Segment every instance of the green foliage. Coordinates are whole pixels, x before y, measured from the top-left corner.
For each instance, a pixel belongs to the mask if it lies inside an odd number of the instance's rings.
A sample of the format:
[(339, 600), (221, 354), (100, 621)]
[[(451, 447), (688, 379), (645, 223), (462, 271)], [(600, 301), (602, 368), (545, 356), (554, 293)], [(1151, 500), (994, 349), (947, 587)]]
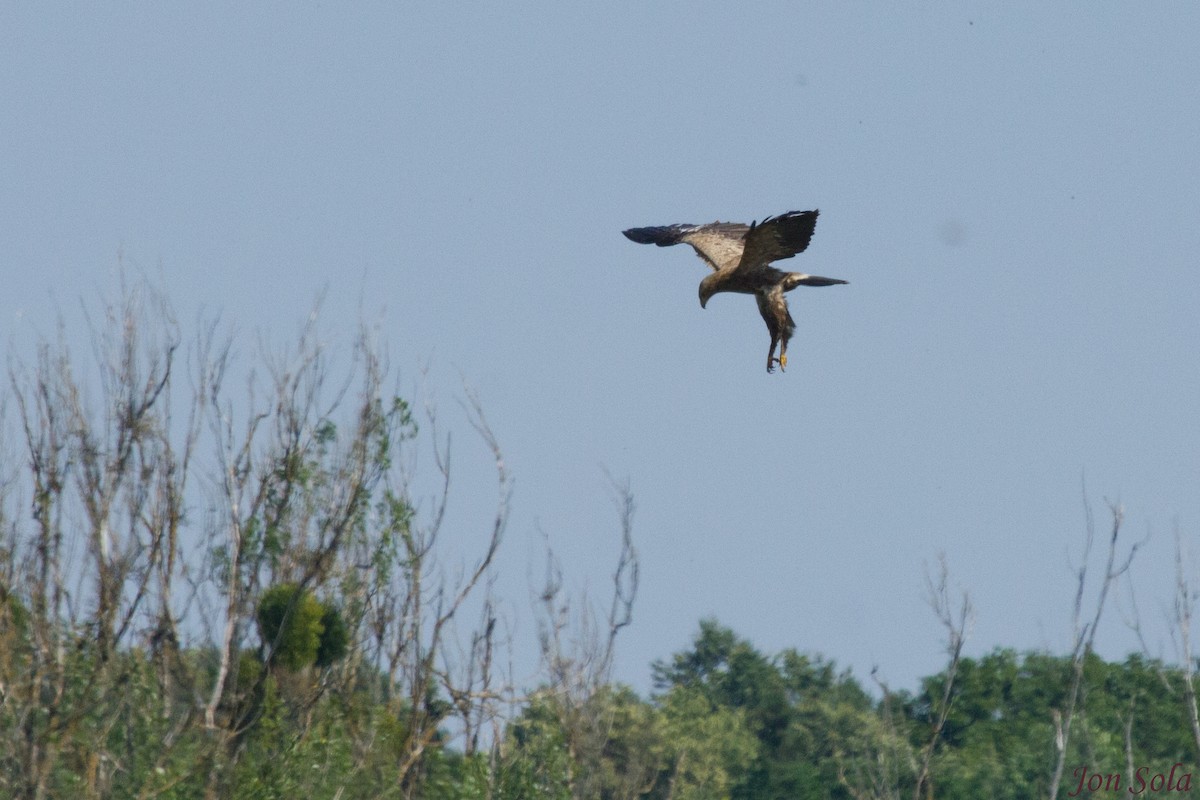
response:
[(324, 669), (346, 656), (350, 644), (350, 633), (341, 612), (334, 604), (320, 602), (306, 590), (300, 590), (294, 583), (284, 583), (273, 587), (264, 592), (259, 604), (257, 616), (263, 645), (271, 663), (294, 671), (313, 664)]
[[(28, 630), (30, 616), (28, 610), (19, 597), (7, 591), (4, 586), (0, 584), (0, 636), (11, 633), (23, 638)], [(0, 552), (0, 557), (5, 557), (4, 553)]]
[[(747, 731), (754, 745), (722, 743), (729, 748), (722, 769), (728, 774), (729, 798), (789, 797), (796, 798), (842, 796), (839, 784), (840, 757), (883, 747), (884, 731), (875, 721), (871, 700), (848, 673), (837, 673), (832, 663), (789, 650), (771, 659), (713, 620), (704, 620), (690, 650), (675, 654), (669, 662), (658, 662), (653, 666), (656, 686), (667, 691), (667, 702), (678, 696), (689, 697), (689, 703), (707, 702), (713, 714), (735, 714), (739, 724), (726, 723), (734, 732)], [(706, 770), (710, 784), (719, 773), (711, 767)]]
[[(416, 781), (401, 782), (396, 772), (410, 733), (403, 703), (367, 690), (378, 675), (363, 673), (346, 692), (316, 692), (290, 670), (268, 671), (255, 652), (241, 651), (231, 668), (228, 714), (241, 720), (236, 759), (213, 749), (213, 739), (192, 715), (187, 686), (164, 693), (166, 677), (149, 652), (118, 652), (101, 674), (95, 649), (83, 638), (68, 654), (64, 707), (74, 709), (52, 739), (59, 757), (45, 784), (50, 796), (191, 798), (215, 788), (218, 795), (259, 800), (296, 797), (391, 798), (421, 797), (430, 800), (571, 800), (585, 769), (565, 736), (554, 691), (536, 691), (502, 730), (494, 751), (463, 755), (442, 735), (422, 752)], [(927, 677), (919, 692), (872, 699), (852, 677), (821, 657), (790, 650), (769, 657), (712, 620), (704, 622), (691, 647), (654, 666), (659, 692), (645, 700), (625, 686), (606, 686), (589, 699), (585, 711), (601, 721), (604, 743), (587, 784), (599, 800), (730, 800), (734, 798), (835, 798), (911, 795), (913, 757), (927, 739), (931, 701), (942, 692), (944, 674)], [(932, 765), (933, 796), (1016, 800), (1045, 794), (1054, 755), (1052, 716), (1062, 705), (1071, 662), (1064, 657), (999, 649), (961, 662), (952, 711)], [(1124, 773), (1126, 725), (1135, 764), (1165, 774), (1174, 762), (1194, 763), (1194, 745), (1180, 697), (1180, 671), (1137, 655), (1116, 663), (1092, 656), (1085, 662), (1083, 703), (1074, 721), (1067, 764), (1087, 764), (1102, 773)], [(318, 663), (340, 614), (289, 584), (264, 592), (265, 630), (277, 618), (282, 642), (289, 641), (288, 609), (316, 636), (299, 655), (281, 645), (291, 664)], [(180, 662), (206, 676), (216, 668), (212, 651), (183, 651)], [(0, 661), (8, 687), (24, 658), (17, 647)], [(0, 733), (10, 737), (22, 729), (0, 705)], [(213, 759), (228, 759), (215, 787), (205, 783)], [(426, 702), (441, 713), (450, 708), (432, 693)], [(20, 764), (0, 753), (6, 771)], [(3, 789), (19, 796), (21, 787), (4, 782)], [(253, 706), (253, 716), (239, 716), (238, 707)]]
[(570, 785), (571, 760), (565, 736), (554, 710), (553, 699), (546, 691), (533, 694), (518, 717), (511, 722), (500, 745), (500, 759), (498, 773), (499, 796), (507, 800), (517, 800), (525, 798), (540, 800), (570, 800)]
[(316, 667), (326, 667), (345, 657), (349, 648), (350, 634), (342, 615), (338, 608), (330, 604), (324, 604), (320, 622), (322, 630), (315, 660)]
[[(940, 793), (949, 796), (1020, 798), (1047, 791), (1054, 748), (1054, 715), (1063, 713), (1071, 666), (1070, 659), (1039, 653), (1019, 654), (1010, 649), (998, 649), (978, 659), (961, 660), (955, 696), (942, 749), (936, 754), (932, 770)], [(1085, 660), (1082, 704), (1074, 717), (1066, 760), (1067, 765), (1085, 764), (1102, 773), (1125, 773), (1125, 727), (1128, 722), (1133, 763), (1166, 773), (1174, 762), (1194, 763), (1195, 749), (1179, 692), (1173, 685), (1179, 672), (1137, 655), (1122, 663), (1106, 662), (1092, 654)], [(926, 678), (924, 691), (910, 702), (915, 738), (927, 736), (927, 711), (931, 697), (941, 695), (943, 675)], [(1071, 765), (1062, 785), (1067, 788)]]
[(680, 800), (716, 800), (729, 797), (738, 777), (757, 761), (760, 751), (760, 742), (748, 727), (744, 710), (714, 704), (697, 688), (678, 686), (670, 689), (660, 701), (666, 756), (666, 784), (671, 787), (671, 795)]
[(260, 599), (257, 616), (260, 628), (260, 635), (270, 662), (291, 670), (298, 670), (315, 662), (320, 647), (325, 609), (319, 601), (308, 592), (291, 583), (283, 583), (268, 589)]

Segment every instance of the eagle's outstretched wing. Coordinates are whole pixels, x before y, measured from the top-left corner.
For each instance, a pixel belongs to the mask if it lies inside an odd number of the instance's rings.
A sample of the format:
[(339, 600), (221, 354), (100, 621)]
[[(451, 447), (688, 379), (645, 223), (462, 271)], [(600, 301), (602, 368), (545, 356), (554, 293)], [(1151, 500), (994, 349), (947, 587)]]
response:
[(716, 271), (735, 268), (743, 256), (743, 239), (752, 228), (744, 224), (715, 222), (707, 225), (680, 224), (627, 229), (622, 233), (632, 241), (644, 244), (655, 244), (661, 247), (684, 243), (691, 245), (699, 257)]
[(764, 219), (761, 223), (753, 223), (745, 234), (743, 254), (738, 266), (747, 269), (766, 265), (775, 261), (790, 258), (806, 249), (813, 235), (819, 210), (795, 211)]

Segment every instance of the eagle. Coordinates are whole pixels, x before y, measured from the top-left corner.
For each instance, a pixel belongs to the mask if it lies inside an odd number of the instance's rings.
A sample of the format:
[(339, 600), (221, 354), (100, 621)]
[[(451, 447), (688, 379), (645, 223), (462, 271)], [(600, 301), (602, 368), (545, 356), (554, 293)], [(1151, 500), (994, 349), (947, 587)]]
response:
[[(761, 315), (767, 326), (771, 338), (766, 371), (772, 373), (777, 363), (782, 371), (787, 365), (787, 345), (796, 327), (784, 294), (798, 286), (827, 286), (847, 283), (847, 281), (795, 272), (785, 272), (770, 266), (772, 262), (793, 257), (806, 249), (813, 235), (819, 210), (788, 212), (749, 224), (717, 222), (703, 225), (679, 224), (628, 229), (622, 233), (633, 242), (663, 247), (683, 243), (691, 245), (712, 270), (699, 284), (699, 298), (702, 309), (715, 293), (734, 292), (754, 295)], [(779, 345), (779, 357), (774, 357)]]

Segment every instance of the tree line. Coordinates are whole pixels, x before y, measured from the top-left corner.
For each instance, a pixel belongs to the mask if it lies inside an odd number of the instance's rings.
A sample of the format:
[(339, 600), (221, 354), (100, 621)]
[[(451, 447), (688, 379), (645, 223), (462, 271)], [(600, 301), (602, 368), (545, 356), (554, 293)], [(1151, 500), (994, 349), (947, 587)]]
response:
[[(945, 631), (947, 666), (909, 692), (877, 680), (867, 687), (829, 659), (792, 650), (767, 655), (716, 620), (702, 620), (690, 647), (652, 664), (653, 690), (644, 697), (612, 680), (613, 655), (621, 631), (632, 622), (639, 580), (632, 492), (614, 482), (616, 543), (611, 585), (601, 604), (568, 590), (551, 552), (537, 606), (541, 671), (533, 686), (518, 686), (507, 663), (512, 640), (494, 594), (495, 558), (507, 526), (512, 480), (481, 405), (468, 395), (467, 412), (496, 469), (496, 506), (473, 554), (454, 553), (443, 541), (451, 490), (450, 445), (432, 408), (417, 409), (392, 388), (386, 355), (373, 331), (362, 329), (344, 358), (335, 359), (311, 319), (283, 348), (262, 340), (248, 360), (237, 348), (238, 338), (213, 321), (186, 339), (168, 302), (151, 287), (137, 284), (88, 319), (89, 357), (76, 359), (64, 336), (42, 341), (29, 359), (10, 352), (0, 422), (0, 710), (0, 794), (17, 798), (605, 798), (1002, 798), (1111, 796), (1112, 791), (1189, 796), (1200, 743), (1189, 635), (1194, 591), (1179, 553), (1174, 618), (1183, 656), (1174, 664), (1139, 653), (1117, 663), (1099, 659), (1093, 645), (1109, 592), (1125, 577), (1138, 548), (1122, 541), (1120, 508), (1099, 544), (1103, 572), (1089, 575), (1086, 556), (1076, 578), (1073, 650), (1063, 656), (998, 649), (977, 659), (962, 655), (973, 612), (969, 596), (950, 593), (945, 565), (929, 582), (929, 604)], [(420, 445), (432, 454), (432, 467), (419, 474), (409, 453)], [(1098, 539), (1089, 518), (1085, 557)]]

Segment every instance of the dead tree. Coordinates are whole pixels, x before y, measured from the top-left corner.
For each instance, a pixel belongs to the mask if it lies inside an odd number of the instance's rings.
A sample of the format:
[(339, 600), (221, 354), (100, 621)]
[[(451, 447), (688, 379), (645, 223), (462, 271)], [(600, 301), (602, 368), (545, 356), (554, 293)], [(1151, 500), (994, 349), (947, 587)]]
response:
[(1197, 707), (1197, 695), (1195, 685), (1195, 657), (1193, 653), (1191, 637), (1191, 624), (1197, 593), (1187, 575), (1184, 543), (1178, 527), (1175, 532), (1175, 587), (1173, 607), (1173, 627), (1178, 636), (1177, 645), (1179, 661), (1181, 665), (1181, 676), (1183, 701), (1196, 751), (1200, 758), (1200, 714)]
[(1053, 709), (1056, 758), (1048, 789), (1048, 800), (1056, 799), (1065, 766), (1073, 721), (1078, 711), (1085, 661), (1093, 653), (1096, 634), (1105, 607), (1107, 596), (1118, 579), (1128, 571), (1140, 543), (1132, 544), (1121, 564), (1117, 563), (1119, 537), (1124, 517), (1123, 509), (1119, 505), (1110, 503), (1111, 524), (1104, 566), (1091, 619), (1085, 622), (1083, 616), (1084, 595), (1087, 584), (1090, 557), (1095, 537), (1095, 525), (1090, 505), (1085, 502), (1086, 522), (1086, 535), (1084, 549), (1076, 575), (1076, 587), (1072, 616), (1073, 643), (1071, 653), (1071, 669), (1064, 706), (1060, 709)]
[[(263, 343), (246, 365), (234, 354), (234, 336), (209, 323), (187, 348), (167, 301), (147, 286), (122, 284), (120, 297), (90, 319), (91, 359), (75, 362), (61, 332), (56, 342), (41, 342), (31, 363), (8, 357), (9, 392), (0, 395), (0, 455), (0, 488), (0, 795), (40, 799), (62, 792), (61, 775), (79, 774), (84, 796), (124, 795), (153, 796), (194, 777), (209, 797), (227, 796), (245, 743), (257, 724), (253, 701), (269, 680), (284, 680), (269, 668), (280, 642), (262, 640), (255, 615), (265, 589), (285, 583), (340, 607), (350, 639), (347, 658), (335, 666), (306, 666), (290, 685), (288, 735), (303, 741), (316, 704), (336, 692), (334, 708), (349, 708), (366, 686), (379, 704), (352, 721), (359, 770), (384, 766), (394, 784), (416, 797), (427, 749), (439, 743), (448, 714), (457, 713), (474, 744), (508, 689), (496, 681), (498, 613), (490, 596), (491, 570), (507, 522), (512, 480), (477, 399), (470, 397), (468, 413), (495, 464), (500, 495), (480, 549), (455, 576), (440, 536), (450, 492), (450, 440), (439, 441), (432, 413), (427, 414), (440, 490), (432, 509), (422, 507), (402, 451), (415, 444), (418, 428), (408, 405), (387, 387), (389, 368), (377, 338), (364, 328), (337, 369), (312, 316), (291, 348), (276, 350)], [(401, 724), (404, 740), (380, 758), (379, 707)], [(454, 625), (477, 604), (483, 605), (477, 629), (465, 631), (463, 648)]]
[[(179, 448), (171, 445), (175, 420), (172, 411), (180, 335), (166, 300), (145, 284), (132, 287), (122, 282), (120, 298), (103, 306), (100, 320), (89, 325), (93, 359), (90, 368), (73, 360), (61, 327), (57, 342), (42, 341), (32, 367), (10, 355), (8, 376), (28, 468), (26, 485), (31, 495), (29, 518), (12, 515), (5, 545), (13, 566), (5, 592), (28, 613), (20, 635), (11, 640), (6, 729), (22, 732), (9, 749), (19, 760), (18, 778), (8, 786), (16, 796), (43, 797), (50, 791), (50, 776), (65, 746), (82, 768), (88, 792), (102, 794), (116, 767), (108, 735), (130, 708), (127, 685), (138, 665), (118, 654), (152, 628), (151, 649), (175, 637), (172, 609), (179, 526), (195, 428), (189, 425)], [(185, 720), (191, 711), (174, 707), (171, 690), (162, 692), (157, 712), (164, 720)], [(187, 416), (194, 420), (194, 402), (181, 400)]]
[[(438, 439), (435, 411), (427, 406), (425, 421), (438, 480), (438, 490), (426, 512), (414, 494), (414, 477), (409, 468), (392, 462), (378, 485), (377, 502), (364, 510), (363, 523), (351, 531), (334, 563), (346, 603), (360, 610), (350, 621), (358, 646), (341, 672), (343, 682), (330, 690), (350, 696), (368, 675), (374, 700), (399, 722), (402, 734), (386, 767), (369, 761), (370, 745), (380, 734), (378, 720), (359, 729), (361, 757), (354, 766), (355, 773), (370, 769), (386, 769), (388, 782), (400, 786), (406, 797), (420, 796), (423, 777), (422, 764), (431, 747), (440, 746), (445, 724), (453, 713), (462, 721), (468, 744), (478, 736), (478, 726), (491, 717), (504, 688), (493, 686), (497, 617), (490, 591), (490, 572), (508, 521), (512, 483), (502, 452), (476, 398), (469, 395), (468, 415), (495, 463), (499, 495), (480, 553), (454, 577), (447, 576), (441, 554), (445, 517), (451, 494), (450, 438)], [(417, 426), (406, 406), (398, 407), (388, 439), (394, 442), (416, 438)], [(477, 602), (482, 606), (478, 628), (468, 633), (469, 647), (462, 647), (455, 624), (465, 608)]]
[(929, 604), (934, 611), (946, 632), (946, 652), (949, 657), (940, 699), (931, 699), (931, 726), (929, 738), (921, 750), (919, 765), (917, 769), (913, 795), (914, 800), (920, 800), (923, 792), (932, 799), (933, 793), (930, 777), (930, 765), (953, 703), (955, 684), (963, 647), (974, 619), (973, 607), (968, 594), (963, 592), (956, 612), (948, 588), (948, 569), (944, 554), (939, 557), (939, 573), (936, 583), (927, 573), (926, 578)]
[(576, 607), (564, 590), (561, 567), (548, 547), (546, 577), (540, 598), (544, 616), (540, 623), (539, 640), (549, 683), (546, 692), (564, 735), (568, 752), (568, 783), (573, 798), (599, 797), (599, 762), (607, 737), (611, 712), (603, 701), (603, 693), (610, 683), (616, 640), (619, 632), (630, 624), (639, 581), (638, 556), (632, 537), (634, 499), (627, 484), (614, 484), (621, 531), (621, 545), (613, 578), (612, 595), (603, 627), (586, 595), (578, 599)]

